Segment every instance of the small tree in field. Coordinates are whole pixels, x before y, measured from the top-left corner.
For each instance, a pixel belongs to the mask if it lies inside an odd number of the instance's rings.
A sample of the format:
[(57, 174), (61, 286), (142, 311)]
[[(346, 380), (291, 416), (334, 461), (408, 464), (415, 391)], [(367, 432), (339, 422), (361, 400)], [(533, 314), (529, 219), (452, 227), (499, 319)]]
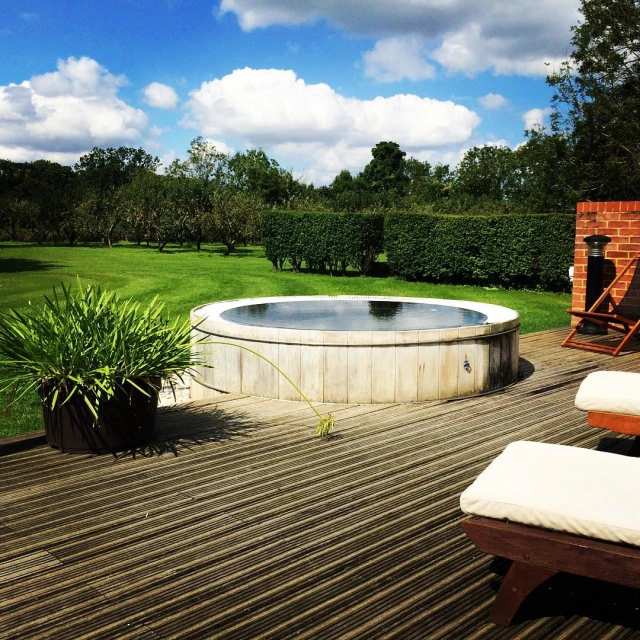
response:
[(120, 189), (118, 193), (119, 208), (126, 219), (126, 227), (132, 239), (139, 244), (144, 239), (157, 241), (158, 251), (163, 251), (167, 243), (175, 239), (178, 233), (180, 212), (176, 205), (175, 188), (175, 181), (171, 178), (151, 173), (139, 173), (131, 183)]
[(214, 205), (212, 219), (212, 235), (226, 246), (226, 256), (235, 250), (237, 243), (256, 236), (259, 223), (260, 204), (254, 197), (241, 193), (229, 191), (219, 194)]
[(197, 250), (201, 250), (201, 245), (211, 224), (209, 218), (213, 204), (228, 180), (229, 156), (217, 150), (215, 146), (201, 137), (198, 137), (192, 141), (187, 160), (183, 161), (175, 160), (167, 171), (167, 175), (173, 182), (171, 189), (176, 206), (176, 211), (180, 212), (179, 223), (196, 243)]

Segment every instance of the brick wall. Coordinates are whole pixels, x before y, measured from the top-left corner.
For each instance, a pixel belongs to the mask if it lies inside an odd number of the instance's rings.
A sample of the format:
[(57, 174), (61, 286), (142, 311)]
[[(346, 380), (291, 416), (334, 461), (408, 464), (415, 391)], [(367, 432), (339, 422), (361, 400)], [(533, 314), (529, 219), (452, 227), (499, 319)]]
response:
[[(640, 201), (628, 202), (583, 202), (577, 204), (577, 217), (572, 308), (585, 309), (587, 256), (587, 246), (584, 242), (585, 237), (595, 234), (601, 234), (610, 237), (612, 241), (605, 247), (605, 286), (610, 283), (635, 253), (640, 252)], [(616, 300), (627, 290), (623, 305), (632, 312), (640, 314), (640, 268), (638, 274), (630, 273), (613, 293)]]

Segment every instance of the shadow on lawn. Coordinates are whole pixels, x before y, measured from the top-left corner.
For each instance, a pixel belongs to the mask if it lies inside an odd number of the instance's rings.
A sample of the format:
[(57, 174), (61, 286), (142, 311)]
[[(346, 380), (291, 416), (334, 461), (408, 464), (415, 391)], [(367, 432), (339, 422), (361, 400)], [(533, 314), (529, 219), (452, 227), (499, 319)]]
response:
[(0, 258), (0, 273), (17, 273), (24, 272), (45, 271), (63, 268), (66, 266), (58, 263), (54, 263), (38, 260), (19, 258)]
[[(256, 255), (256, 252), (249, 247), (238, 247), (228, 255), (225, 246), (205, 249), (201, 249), (201, 253), (205, 253), (231, 258), (243, 258), (247, 257), (262, 258), (266, 257), (263, 255)], [(194, 248), (193, 252), (197, 253)]]
[(208, 246), (204, 246), (198, 251), (195, 246), (189, 245), (180, 246), (178, 245), (168, 245), (160, 252), (155, 245), (146, 246), (144, 245), (114, 245), (114, 249), (124, 248), (130, 250), (148, 252), (157, 254), (168, 255), (190, 254), (194, 255), (209, 256), (220, 255), (224, 257), (240, 258), (251, 257), (264, 258), (264, 255), (256, 255), (255, 247), (237, 247), (231, 254), (227, 255), (225, 246), (214, 247)]
[(118, 459), (133, 457), (154, 457), (169, 454), (177, 456), (182, 452), (210, 443), (219, 443), (240, 437), (246, 437), (257, 428), (254, 420), (244, 416), (214, 409), (209, 405), (202, 407), (186, 405), (185, 406), (168, 408), (159, 411), (156, 426), (156, 436), (153, 442), (148, 445), (113, 455)]
[[(310, 273), (338, 278), (361, 278), (361, 277), (385, 279), (390, 277), (391, 275), (390, 269), (388, 263), (385, 262), (381, 263), (375, 263), (372, 269), (365, 276), (358, 271), (350, 270), (344, 273), (336, 272), (331, 273), (329, 270), (323, 272), (313, 271), (305, 267), (301, 267), (298, 273), (303, 274), (308, 274)], [(293, 269), (290, 267), (283, 269), (283, 271), (293, 273)]]

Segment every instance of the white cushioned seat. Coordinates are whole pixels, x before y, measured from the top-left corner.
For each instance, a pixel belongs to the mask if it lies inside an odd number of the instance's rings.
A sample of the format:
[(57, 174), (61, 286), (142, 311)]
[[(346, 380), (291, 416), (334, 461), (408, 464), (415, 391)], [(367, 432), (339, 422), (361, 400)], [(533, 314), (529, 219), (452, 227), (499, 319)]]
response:
[(640, 459), (587, 449), (535, 442), (519, 441), (511, 444), (490, 464), (461, 496), (461, 508), (467, 514), (502, 520), (614, 542), (640, 546)]
[(634, 415), (640, 416), (640, 373), (613, 371), (593, 372), (585, 377), (579, 388), (575, 400), (575, 405), (579, 410)]

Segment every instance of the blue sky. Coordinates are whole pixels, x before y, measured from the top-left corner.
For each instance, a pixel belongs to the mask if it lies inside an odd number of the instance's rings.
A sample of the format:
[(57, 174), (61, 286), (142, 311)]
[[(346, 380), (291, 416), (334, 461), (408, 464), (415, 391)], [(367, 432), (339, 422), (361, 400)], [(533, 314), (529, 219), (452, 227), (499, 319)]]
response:
[(260, 147), (293, 173), (317, 184), (329, 182), (343, 167), (358, 172), (370, 160), (370, 149), (380, 140), (395, 140), (412, 157), (455, 165), (466, 149), (479, 144), (505, 144), (514, 147), (524, 140), (524, 127), (544, 120), (552, 95), (544, 80), (546, 71), (557, 67), (570, 51), (571, 27), (578, 19), (579, 0), (327, 0), (110, 0), (99, 2), (72, 0), (0, 0), (0, 157), (21, 161), (45, 158), (71, 165), (94, 146), (141, 146), (167, 163), (185, 155), (192, 138), (201, 134), (225, 152)]

